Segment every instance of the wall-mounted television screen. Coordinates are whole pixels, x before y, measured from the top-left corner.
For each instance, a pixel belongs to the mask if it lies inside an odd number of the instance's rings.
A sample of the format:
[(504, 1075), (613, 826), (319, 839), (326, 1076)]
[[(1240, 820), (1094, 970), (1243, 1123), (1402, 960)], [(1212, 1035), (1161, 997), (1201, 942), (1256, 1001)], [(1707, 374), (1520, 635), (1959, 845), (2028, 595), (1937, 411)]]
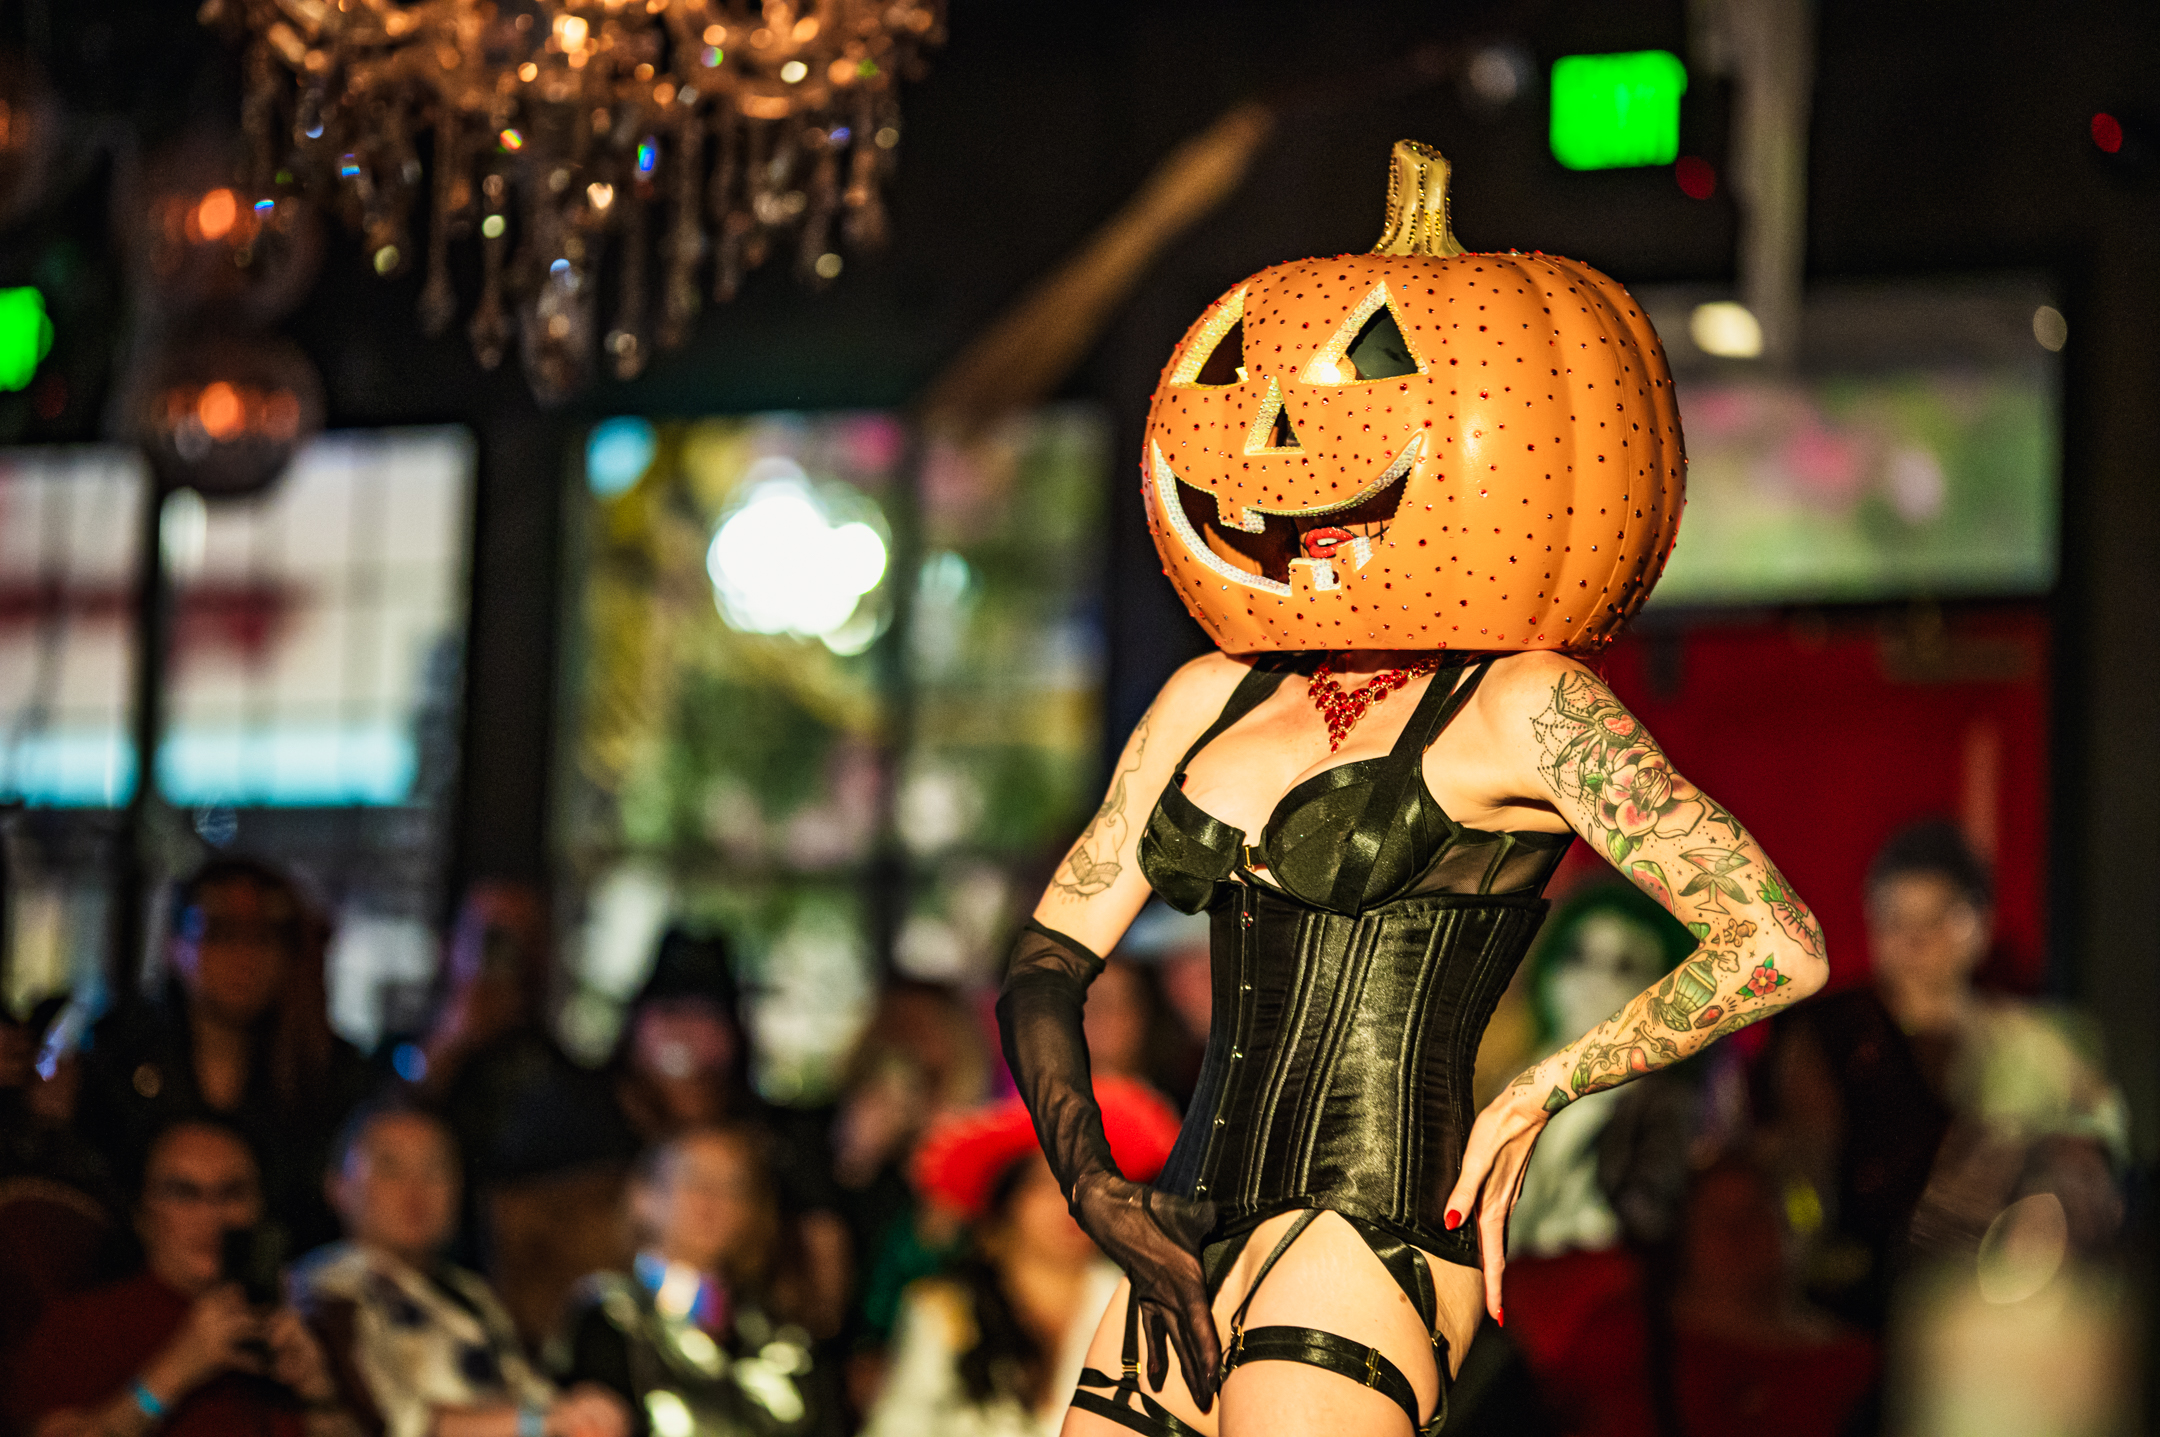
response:
[(1829, 287), (1809, 294), (1798, 361), (1781, 371), (1758, 360), (1713, 358), (1689, 335), (1695, 306), (1719, 295), (1646, 289), (1638, 295), (1656, 324), (1674, 369), (1689, 459), (1687, 505), (1674, 552), (1652, 603), (1663, 607), (1869, 601), (2039, 594), (2052, 587), (2057, 568), (2060, 432), (2059, 355), (2066, 329), (2042, 284), (1994, 282)]

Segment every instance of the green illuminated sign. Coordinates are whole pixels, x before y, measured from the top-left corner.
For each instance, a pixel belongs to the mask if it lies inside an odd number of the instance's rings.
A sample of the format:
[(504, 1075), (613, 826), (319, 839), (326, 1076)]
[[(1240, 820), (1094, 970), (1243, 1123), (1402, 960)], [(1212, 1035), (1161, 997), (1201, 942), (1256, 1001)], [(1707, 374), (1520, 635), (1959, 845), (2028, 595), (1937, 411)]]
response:
[(46, 312), (42, 294), (34, 287), (0, 288), (0, 391), (17, 391), (28, 385), (38, 365), (49, 352), (53, 341), (53, 327)]
[(1671, 164), (1678, 156), (1680, 98), (1688, 86), (1685, 66), (1678, 57), (1663, 50), (1566, 56), (1555, 61), (1550, 78), (1550, 147), (1556, 159), (1567, 168), (1582, 170)]

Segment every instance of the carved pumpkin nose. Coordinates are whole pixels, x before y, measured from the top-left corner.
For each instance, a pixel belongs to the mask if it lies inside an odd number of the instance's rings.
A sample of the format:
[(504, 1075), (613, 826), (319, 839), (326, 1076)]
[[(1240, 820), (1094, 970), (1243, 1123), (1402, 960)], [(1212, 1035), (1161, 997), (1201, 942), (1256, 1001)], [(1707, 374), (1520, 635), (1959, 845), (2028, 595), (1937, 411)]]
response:
[(1301, 445), (1286, 409), (1280, 409), (1276, 416), (1269, 443), (1271, 448), (1279, 450), (1286, 449), (1302, 449)]

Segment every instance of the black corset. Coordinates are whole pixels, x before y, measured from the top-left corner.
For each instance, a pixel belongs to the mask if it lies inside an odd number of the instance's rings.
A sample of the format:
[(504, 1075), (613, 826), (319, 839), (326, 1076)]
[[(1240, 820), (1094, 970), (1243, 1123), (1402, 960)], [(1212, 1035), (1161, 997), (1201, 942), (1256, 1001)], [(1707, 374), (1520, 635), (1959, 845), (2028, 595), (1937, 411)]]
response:
[(1442, 1216), (1473, 1118), (1471, 1073), (1481, 1034), (1549, 906), (1536, 893), (1412, 895), (1350, 916), (1327, 912), (1250, 883), (1223, 882), (1211, 906), (1213, 1017), (1198, 1090), (1157, 1188), (1214, 1201), (1220, 1218), (1210, 1241), (1237, 1234), (1282, 1211), (1320, 1207), (1371, 1222), (1442, 1258), (1473, 1266), (1479, 1261), (1474, 1222), (1449, 1233)]

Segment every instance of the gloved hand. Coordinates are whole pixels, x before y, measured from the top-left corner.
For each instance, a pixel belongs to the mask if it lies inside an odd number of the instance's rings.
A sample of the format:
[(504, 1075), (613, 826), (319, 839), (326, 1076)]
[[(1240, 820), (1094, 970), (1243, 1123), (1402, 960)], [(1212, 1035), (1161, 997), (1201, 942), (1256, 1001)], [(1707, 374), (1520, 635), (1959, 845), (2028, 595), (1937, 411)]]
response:
[(1214, 1204), (1161, 1193), (1108, 1172), (1090, 1171), (1074, 1184), (1071, 1207), (1074, 1218), (1101, 1250), (1124, 1270), (1131, 1282), (1131, 1301), (1138, 1305), (1147, 1345), (1147, 1380), (1158, 1393), (1168, 1377), (1166, 1342), (1175, 1348), (1188, 1391), (1201, 1411), (1208, 1411), (1214, 1399), (1221, 1360), (1220, 1342), (1207, 1294), (1199, 1255), (1201, 1242), (1214, 1223)]
[(1034, 1122), (1041, 1146), (1079, 1225), (1127, 1275), (1148, 1338), (1148, 1384), (1159, 1393), (1168, 1375), (1167, 1346), (1175, 1346), (1188, 1392), (1203, 1413), (1212, 1407), (1219, 1375), (1220, 1345), (1199, 1261), (1200, 1244), (1214, 1223), (1213, 1204), (1166, 1195), (1123, 1178), (1111, 1153), (1093, 1090), (1082, 1018), (1087, 987), (1102, 970), (1103, 960), (1076, 941), (1032, 921), (1019, 936), (998, 1005), (1003, 1052)]

